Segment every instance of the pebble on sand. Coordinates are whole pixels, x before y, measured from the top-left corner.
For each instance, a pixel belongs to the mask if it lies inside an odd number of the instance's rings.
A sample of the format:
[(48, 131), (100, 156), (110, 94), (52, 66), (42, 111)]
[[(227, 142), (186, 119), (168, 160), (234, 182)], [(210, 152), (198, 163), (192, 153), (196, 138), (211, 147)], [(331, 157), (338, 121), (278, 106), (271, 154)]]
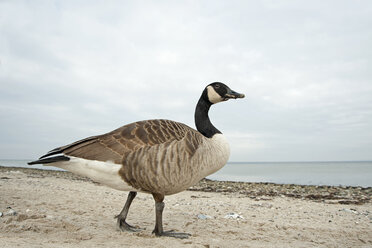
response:
[(10, 207), (7, 207), (8, 211), (3, 213), (1, 211), (0, 217), (5, 216), (16, 216), (17, 214), (17, 212)]
[(236, 213), (229, 213), (225, 216), (223, 217), (226, 219), (244, 219), (244, 217)]
[(198, 213), (197, 218), (202, 220), (211, 219), (212, 217), (208, 215), (200, 214), (199, 215)]

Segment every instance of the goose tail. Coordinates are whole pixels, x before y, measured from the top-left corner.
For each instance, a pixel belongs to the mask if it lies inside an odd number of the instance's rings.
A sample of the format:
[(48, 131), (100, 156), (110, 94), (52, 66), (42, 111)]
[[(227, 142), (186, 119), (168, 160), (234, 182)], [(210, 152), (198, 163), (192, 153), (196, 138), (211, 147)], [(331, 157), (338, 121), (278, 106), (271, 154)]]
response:
[(28, 165), (41, 164), (46, 164), (58, 162), (65, 161), (69, 161), (70, 159), (69, 157), (62, 155), (58, 156), (57, 156), (46, 158), (41, 159), (34, 161), (28, 162)]

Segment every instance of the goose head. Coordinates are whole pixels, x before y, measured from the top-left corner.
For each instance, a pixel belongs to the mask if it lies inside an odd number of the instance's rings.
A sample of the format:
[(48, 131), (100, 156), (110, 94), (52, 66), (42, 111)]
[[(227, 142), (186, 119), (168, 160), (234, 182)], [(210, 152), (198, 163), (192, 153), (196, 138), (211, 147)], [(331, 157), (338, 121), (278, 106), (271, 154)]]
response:
[(238, 93), (232, 90), (226, 85), (220, 82), (216, 82), (209, 84), (206, 88), (206, 96), (208, 100), (211, 104), (213, 104), (231, 99), (244, 98), (245, 96), (244, 94)]

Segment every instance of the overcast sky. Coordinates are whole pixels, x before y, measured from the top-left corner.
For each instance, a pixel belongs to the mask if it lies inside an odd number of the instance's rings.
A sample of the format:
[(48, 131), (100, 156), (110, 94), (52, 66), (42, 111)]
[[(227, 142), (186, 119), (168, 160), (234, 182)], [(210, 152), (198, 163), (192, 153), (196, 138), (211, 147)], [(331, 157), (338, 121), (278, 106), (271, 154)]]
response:
[(225, 134), (231, 145), (231, 161), (309, 161), (332, 160), (372, 160), (372, 1), (292, 1), (288, 0), (240, 1), (53, 1), (1, 1), (0, 3), (0, 158), (33, 159), (56, 147), (93, 135), (105, 133), (125, 124), (144, 119), (163, 118), (179, 121), (194, 127), (194, 111), (196, 102), (205, 86), (214, 81), (224, 82), (234, 90), (246, 94), (246, 99), (234, 100), (212, 106), (210, 117), (215, 126)]

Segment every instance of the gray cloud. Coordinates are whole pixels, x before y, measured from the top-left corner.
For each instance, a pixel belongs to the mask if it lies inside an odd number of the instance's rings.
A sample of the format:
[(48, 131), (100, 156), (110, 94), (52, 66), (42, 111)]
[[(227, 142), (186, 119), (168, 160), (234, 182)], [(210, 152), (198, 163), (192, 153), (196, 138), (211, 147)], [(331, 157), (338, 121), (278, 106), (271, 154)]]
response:
[(264, 1), (149, 1), (145, 2), (113, 1), (107, 2), (97, 1), (81, 2), (51, 1), (1, 1), (0, 6), (0, 158), (33, 158), (52, 148), (87, 136), (106, 132), (127, 123), (143, 119), (164, 118), (180, 121), (193, 126), (193, 110), (202, 90), (210, 82), (221, 81), (246, 94), (246, 99), (217, 105), (211, 110), (211, 121), (226, 134), (231, 144), (233, 161), (344, 160), (371, 160), (372, 141), (372, 100), (371, 39), (372, 4), (368, 2), (330, 1)]

